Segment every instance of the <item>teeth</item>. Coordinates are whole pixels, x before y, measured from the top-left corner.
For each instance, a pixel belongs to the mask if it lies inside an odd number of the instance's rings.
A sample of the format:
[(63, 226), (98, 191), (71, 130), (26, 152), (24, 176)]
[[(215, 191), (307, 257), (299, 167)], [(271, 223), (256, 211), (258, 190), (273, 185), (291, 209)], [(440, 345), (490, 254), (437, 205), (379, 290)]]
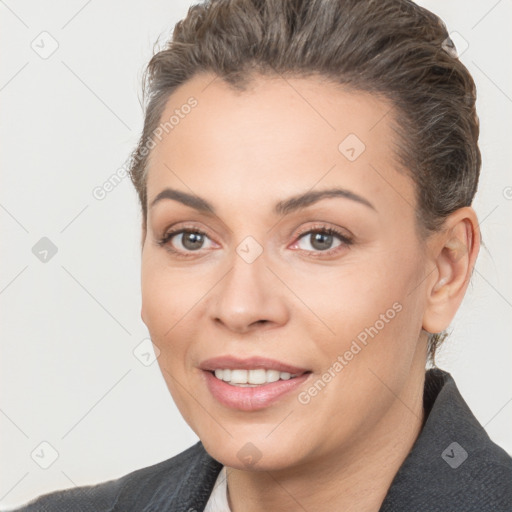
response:
[(297, 377), (299, 375), (293, 375), (287, 372), (280, 372), (276, 370), (254, 369), (249, 370), (241, 369), (216, 369), (214, 373), (217, 378), (230, 384), (245, 387), (250, 387), (275, 382), (279, 380), (288, 380), (291, 378)]

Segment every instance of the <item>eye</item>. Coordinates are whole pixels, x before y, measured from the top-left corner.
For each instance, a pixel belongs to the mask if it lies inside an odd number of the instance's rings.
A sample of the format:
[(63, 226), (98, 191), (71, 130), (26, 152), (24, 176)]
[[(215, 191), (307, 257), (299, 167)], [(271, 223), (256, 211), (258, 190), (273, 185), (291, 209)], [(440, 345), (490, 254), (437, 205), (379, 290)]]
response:
[[(310, 252), (317, 252), (330, 254), (337, 251), (335, 250), (340, 247), (352, 245), (352, 239), (341, 232), (333, 228), (324, 226), (320, 226), (301, 233), (294, 245), (303, 250)], [(302, 244), (302, 247), (300, 242), (308, 242)], [(333, 245), (337, 240), (337, 245)]]
[[(306, 252), (330, 255), (352, 244), (353, 240), (348, 236), (334, 228), (325, 226), (314, 226), (314, 227), (302, 232), (297, 235), (297, 240), (292, 247)], [(177, 256), (181, 256), (185, 257), (194, 256), (194, 253), (200, 253), (202, 249), (207, 249), (211, 248), (215, 245), (205, 232), (200, 229), (194, 227), (172, 230), (168, 232), (160, 239), (156, 243)], [(210, 244), (205, 247), (205, 241), (209, 240)]]
[(196, 252), (205, 248), (204, 245), (206, 239), (211, 241), (206, 233), (199, 229), (195, 228), (186, 229), (184, 228), (168, 232), (159, 240), (157, 241), (158, 245), (163, 246), (172, 253), (185, 253)]

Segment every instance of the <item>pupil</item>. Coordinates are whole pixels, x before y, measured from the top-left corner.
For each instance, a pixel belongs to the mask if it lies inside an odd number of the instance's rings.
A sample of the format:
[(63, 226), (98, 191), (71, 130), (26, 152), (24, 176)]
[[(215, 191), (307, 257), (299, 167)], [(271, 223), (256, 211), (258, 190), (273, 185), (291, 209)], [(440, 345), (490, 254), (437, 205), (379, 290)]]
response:
[(184, 247), (188, 249), (194, 249), (199, 248), (202, 244), (202, 235), (197, 233), (187, 233), (185, 236), (183, 243)]
[[(328, 249), (331, 244), (332, 244), (332, 240), (333, 236), (328, 234), (322, 233), (316, 233), (313, 238), (313, 241), (312, 246), (316, 248), (317, 249)], [(318, 244), (319, 243), (318, 247), (316, 244)]]

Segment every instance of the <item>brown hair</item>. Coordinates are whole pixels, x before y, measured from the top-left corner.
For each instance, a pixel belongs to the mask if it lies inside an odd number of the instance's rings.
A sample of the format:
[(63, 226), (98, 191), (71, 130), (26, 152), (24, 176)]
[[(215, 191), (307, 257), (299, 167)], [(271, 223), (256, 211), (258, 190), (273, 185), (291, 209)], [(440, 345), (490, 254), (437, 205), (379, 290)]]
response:
[[(475, 108), (476, 88), (470, 73), (457, 57), (445, 25), (438, 16), (408, 0), (207, 0), (190, 8), (185, 18), (177, 23), (165, 48), (154, 55), (147, 66), (144, 79), (145, 121), (142, 135), (130, 161), (130, 176), (139, 196), (145, 226), (147, 213), (146, 177), (149, 152), (148, 146), (159, 123), (167, 100), (174, 90), (198, 73), (211, 72), (238, 90), (244, 90), (254, 72), (262, 74), (305, 77), (309, 75), (320, 75), (351, 89), (381, 96), (393, 104), (394, 129), (397, 133), (396, 158), (416, 184), (418, 225), (425, 236), (439, 229), (446, 217), (457, 209), (471, 204), (477, 188), (481, 162), (478, 145), (479, 123)], [(429, 334), (428, 355), (433, 365), (437, 347), (447, 334), (443, 332)]]

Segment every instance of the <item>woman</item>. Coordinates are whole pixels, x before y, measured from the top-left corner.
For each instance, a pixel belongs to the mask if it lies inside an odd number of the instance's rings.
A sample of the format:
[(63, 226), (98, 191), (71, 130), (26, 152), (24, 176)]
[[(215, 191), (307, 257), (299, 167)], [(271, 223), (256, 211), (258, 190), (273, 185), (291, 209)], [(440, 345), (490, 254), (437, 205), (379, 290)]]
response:
[(152, 58), (147, 71), (148, 99), (143, 133), (131, 161), (131, 176), (142, 206), (142, 317), (160, 354), (158, 362), (173, 399), (200, 442), (173, 458), (109, 482), (52, 493), (35, 500), (20, 510), (190, 511), (331, 510), (384, 511), (452, 510), (504, 511), (512, 508), (512, 458), (489, 438), (460, 395), (451, 375), (437, 368), (425, 371), (464, 297), (481, 243), (473, 202), (481, 163), (475, 86), (439, 18), (408, 0), (219, 0), (191, 7), (186, 18), (177, 24), (168, 46)]

